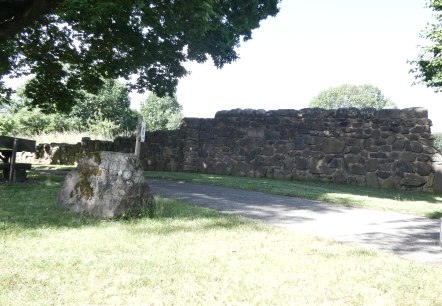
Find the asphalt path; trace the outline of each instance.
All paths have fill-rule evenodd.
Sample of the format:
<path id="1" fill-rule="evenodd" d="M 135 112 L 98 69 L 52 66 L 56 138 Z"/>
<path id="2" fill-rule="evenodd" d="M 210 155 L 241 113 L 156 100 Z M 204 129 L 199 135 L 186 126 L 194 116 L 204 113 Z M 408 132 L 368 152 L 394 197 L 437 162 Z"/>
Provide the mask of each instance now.
<path id="1" fill-rule="evenodd" d="M 441 227 L 440 220 L 436 220 L 393 212 L 387 212 L 354 208 L 298 198 L 274 195 L 215 186 L 165 180 L 149 179 L 148 183 L 154 194 L 164 197 L 177 199 L 194 204 L 214 209 L 223 213 L 236 214 L 249 218 L 261 220 L 268 223 L 343 242 L 396 254 L 401 257 L 414 260 L 438 264 L 442 264 L 442 248 L 440 244 L 440 233 Z"/>

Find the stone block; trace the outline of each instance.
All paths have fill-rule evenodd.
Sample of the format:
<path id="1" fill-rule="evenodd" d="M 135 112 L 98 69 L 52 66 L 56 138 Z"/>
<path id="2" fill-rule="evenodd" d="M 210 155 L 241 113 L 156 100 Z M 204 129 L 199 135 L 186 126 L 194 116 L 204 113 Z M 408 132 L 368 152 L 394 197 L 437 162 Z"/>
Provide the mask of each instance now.
<path id="1" fill-rule="evenodd" d="M 411 163 L 405 160 L 400 160 L 395 163 L 395 167 L 398 171 L 406 173 L 412 173 L 413 171 L 413 167 Z"/>
<path id="2" fill-rule="evenodd" d="M 400 159 L 412 162 L 415 161 L 416 155 L 411 152 L 404 152 L 400 154 Z"/>
<path id="3" fill-rule="evenodd" d="M 379 171 L 378 173 L 377 171 L 377 176 L 381 179 L 386 179 L 390 177 L 391 175 L 391 173 L 389 172 L 383 171 Z"/>
<path id="4" fill-rule="evenodd" d="M 312 158 L 309 169 L 312 174 L 327 174 L 330 172 L 327 164 L 324 159 Z"/>
<path id="5" fill-rule="evenodd" d="M 342 183 L 346 182 L 347 179 L 346 178 L 345 174 L 341 171 L 335 171 L 337 172 L 333 173 L 331 180 L 336 183 Z"/>
<path id="6" fill-rule="evenodd" d="M 296 169 L 299 170 L 307 170 L 309 167 L 309 163 L 307 159 L 305 158 L 298 157 L 295 159 Z"/>
<path id="7" fill-rule="evenodd" d="M 148 211 L 152 211 L 154 203 L 149 187 L 145 180 L 142 166 L 137 156 L 130 154 L 110 152 L 99 152 L 79 161 L 77 168 L 69 173 L 66 177 L 63 187 L 58 196 L 57 205 L 66 208 L 70 211 L 76 213 L 86 213 L 99 218 L 111 218 L 123 215 L 136 215 L 144 210 Z"/>
<path id="8" fill-rule="evenodd" d="M 402 151 L 404 149 L 405 145 L 404 141 L 402 140 L 397 140 L 393 143 L 392 147 L 394 152 L 395 151 Z"/>
<path id="9" fill-rule="evenodd" d="M 379 182 L 377 174 L 375 172 L 371 172 L 366 174 L 366 183 L 368 187 L 379 187 Z"/>
<path id="10" fill-rule="evenodd" d="M 432 168 L 431 164 L 424 162 L 415 162 L 416 173 L 422 176 L 427 176 L 432 172 Z"/>
<path id="11" fill-rule="evenodd" d="M 388 157 L 386 154 L 387 153 L 379 152 L 377 153 L 370 153 L 369 156 L 371 158 L 375 158 L 384 159 Z"/>
<path id="12" fill-rule="evenodd" d="M 368 172 L 372 172 L 376 170 L 377 170 L 379 162 L 377 159 L 370 159 L 366 161 L 365 165 L 366 169 Z"/>
<path id="13" fill-rule="evenodd" d="M 404 176 L 400 182 L 402 186 L 417 187 L 423 186 L 427 181 L 427 179 L 426 178 L 416 174 L 409 173 L 405 173 Z"/>
<path id="14" fill-rule="evenodd" d="M 350 173 L 358 175 L 364 175 L 366 174 L 366 170 L 365 165 L 359 164 L 351 164 L 350 166 L 349 164 Z"/>
<path id="15" fill-rule="evenodd" d="M 415 153 L 419 153 L 423 152 L 423 145 L 416 141 L 411 141 L 410 144 L 411 151 Z"/>
<path id="16" fill-rule="evenodd" d="M 433 192 L 438 194 L 442 194 L 442 165 L 439 164 L 434 166 L 434 175 L 433 188 Z"/>

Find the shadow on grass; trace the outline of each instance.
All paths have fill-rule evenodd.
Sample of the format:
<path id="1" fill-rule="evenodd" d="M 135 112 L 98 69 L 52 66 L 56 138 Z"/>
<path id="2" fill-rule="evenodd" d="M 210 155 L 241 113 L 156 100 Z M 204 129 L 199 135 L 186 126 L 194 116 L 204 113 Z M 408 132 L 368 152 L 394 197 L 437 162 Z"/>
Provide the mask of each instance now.
<path id="1" fill-rule="evenodd" d="M 362 207 L 355 198 L 345 198 L 348 196 L 355 196 L 370 197 L 371 199 L 390 200 L 401 202 L 412 201 L 416 202 L 421 201 L 441 206 L 429 213 L 424 215 L 431 218 L 437 218 L 438 214 L 442 214 L 442 195 L 437 195 L 429 193 L 405 190 L 383 189 L 340 184 L 329 182 L 295 181 L 279 180 L 273 179 L 240 177 L 195 173 L 146 171 L 145 174 L 148 179 L 153 178 L 173 180 L 178 180 L 195 183 L 206 184 L 253 191 L 258 191 L 275 194 L 321 201 L 338 204 L 350 207 Z M 339 197 L 342 193 L 346 197 Z"/>
<path id="2" fill-rule="evenodd" d="M 146 214 L 131 218 L 119 218 L 108 220 L 102 220 L 83 214 L 74 214 L 56 205 L 56 199 L 64 181 L 64 177 L 43 173 L 32 173 L 26 183 L 6 183 L 0 184 L 0 231 L 14 231 L 18 232 L 30 229 L 53 228 L 77 228 L 95 226 L 110 222 L 125 224 L 141 222 L 149 218 Z M 238 217 L 222 215 L 210 209 L 202 208 L 181 202 L 164 199 L 158 199 L 156 212 L 152 220 L 171 224 L 175 220 L 185 221 L 185 223 L 179 222 L 175 225 L 168 225 L 161 233 L 171 233 L 175 231 L 184 231 L 207 230 L 219 228 L 228 229 L 243 225 L 248 222 Z M 194 219 L 199 221 L 191 223 Z"/>

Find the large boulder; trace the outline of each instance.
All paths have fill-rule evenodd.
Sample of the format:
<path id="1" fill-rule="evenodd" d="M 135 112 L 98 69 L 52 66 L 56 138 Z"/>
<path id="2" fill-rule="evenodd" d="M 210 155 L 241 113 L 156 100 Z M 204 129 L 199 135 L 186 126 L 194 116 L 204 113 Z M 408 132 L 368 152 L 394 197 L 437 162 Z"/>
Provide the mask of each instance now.
<path id="1" fill-rule="evenodd" d="M 79 213 L 86 213 L 101 218 L 111 218 L 124 215 L 127 216 L 136 215 L 143 211 L 152 212 L 154 201 L 143 174 L 143 169 L 139 160 L 136 155 L 124 153 L 108 152 L 103 151 L 94 154 L 79 161 L 76 170 L 71 171 L 67 176 L 65 180 L 64 185 L 58 196 L 57 205 L 64 207 L 72 212 Z"/>

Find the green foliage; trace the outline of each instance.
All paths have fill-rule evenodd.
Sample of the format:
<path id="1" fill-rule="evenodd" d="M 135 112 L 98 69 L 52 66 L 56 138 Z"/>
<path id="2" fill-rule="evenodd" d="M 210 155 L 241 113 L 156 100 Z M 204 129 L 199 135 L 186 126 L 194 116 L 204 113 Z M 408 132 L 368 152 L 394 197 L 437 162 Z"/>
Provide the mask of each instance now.
<path id="1" fill-rule="evenodd" d="M 59 111 L 68 112 L 75 105 L 79 89 L 93 93 L 97 93 L 103 83 L 103 78 L 109 79 L 128 78 L 135 73 L 139 77 L 130 87 L 140 91 L 149 90 L 163 96 L 167 93 L 174 93 L 179 79 L 188 73 L 182 63 L 189 61 L 205 62 L 210 56 L 216 66 L 220 68 L 226 63 L 230 63 L 238 58 L 235 48 L 243 41 L 251 39 L 253 29 L 258 27 L 261 20 L 277 14 L 279 0 L 227 0 L 223 1 L 203 0 L 169 1 L 158 0 L 140 1 L 107 0 L 103 1 L 70 0 L 62 1 L 44 1 L 48 6 L 34 5 L 34 7 L 45 7 L 36 11 L 38 19 L 22 10 L 15 11 L 14 7 L 2 7 L 0 19 L 0 77 L 7 75 L 15 77 L 31 74 L 35 75 L 34 79 L 26 85 L 25 91 L 33 106 L 39 106 L 46 111 L 55 112 Z M 6 89 L 1 89 L 0 93 L 3 97 Z M 9 4 L 22 3 L 16 1 Z"/>
<path id="2" fill-rule="evenodd" d="M 181 112 L 182 106 L 178 102 L 175 96 L 171 97 L 172 96 L 159 97 L 153 93 L 150 93 L 146 101 L 142 106 L 140 112 L 146 122 L 147 128 L 148 131 L 167 130 L 171 130 L 178 129 L 181 123 L 183 116 Z"/>
<path id="3" fill-rule="evenodd" d="M 4 114 L 0 116 L 0 133 L 4 135 L 37 135 L 43 133 L 86 132 L 92 135 L 99 135 L 104 137 L 110 139 L 119 134 L 125 133 L 127 134 L 131 133 L 135 130 L 138 113 L 130 108 L 130 100 L 127 89 L 123 84 L 113 80 L 105 80 L 102 88 L 98 92 L 96 96 L 82 91 L 76 94 L 79 98 L 79 101 L 69 115 L 57 113 L 53 114 L 46 114 L 39 108 L 32 108 L 32 105 L 26 95 L 24 88 L 17 89 L 17 97 L 6 107 L 4 107 Z"/>
<path id="4" fill-rule="evenodd" d="M 96 94 L 92 94 L 82 91 L 81 93 L 81 97 L 71 111 L 70 116 L 79 118 L 84 126 L 90 126 L 95 125 L 100 122 L 98 129 L 107 126 L 112 129 L 108 132 L 120 133 L 126 131 L 135 131 L 137 120 L 137 113 L 130 109 L 130 100 L 128 91 L 125 85 L 115 80 L 105 80 L 102 88 Z M 111 123 L 112 127 L 108 124 Z"/>
<path id="5" fill-rule="evenodd" d="M 438 132 L 433 134 L 435 136 L 434 145 L 437 150 L 441 153 L 442 153 L 442 132 Z"/>
<path id="6" fill-rule="evenodd" d="M 59 114 L 44 114 L 39 108 L 31 110 L 24 109 L 8 114 L 0 114 L 0 134 L 13 136 L 20 135 L 25 135 L 29 136 L 36 135 L 43 133 L 49 133 L 71 131 L 80 131 L 81 124 L 77 118 Z"/>
<path id="7" fill-rule="evenodd" d="M 378 109 L 395 107 L 394 103 L 384 97 L 379 88 L 368 84 L 358 86 L 350 84 L 345 84 L 340 86 L 327 89 L 322 91 L 319 95 L 312 99 L 309 105 L 311 107 L 316 107 L 328 109 L 347 108 L 351 107 L 362 108 L 366 108 L 370 107 Z"/>
<path id="8" fill-rule="evenodd" d="M 419 54 L 416 60 L 410 62 L 414 67 L 409 71 L 414 74 L 416 79 L 422 83 L 438 92 L 442 91 L 442 14 L 442 0 L 428 0 L 428 7 L 433 10 L 434 22 L 430 23 L 420 36 L 428 42 L 428 44 L 419 47 Z"/>
<path id="9" fill-rule="evenodd" d="M 98 120 L 89 122 L 88 127 L 89 125 L 88 132 L 89 132 L 93 135 L 101 135 L 108 139 L 112 139 L 115 136 L 120 132 L 120 128 L 116 123 L 112 121 L 107 119 L 102 119 L 104 120 Z"/>

